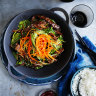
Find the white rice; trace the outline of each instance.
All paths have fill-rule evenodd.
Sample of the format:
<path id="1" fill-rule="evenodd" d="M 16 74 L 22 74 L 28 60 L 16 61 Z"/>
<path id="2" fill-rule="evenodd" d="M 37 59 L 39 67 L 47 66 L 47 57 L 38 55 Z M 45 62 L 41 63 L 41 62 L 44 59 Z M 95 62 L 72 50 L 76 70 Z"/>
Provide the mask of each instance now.
<path id="1" fill-rule="evenodd" d="M 96 70 L 87 68 L 86 68 L 82 70 L 75 76 L 75 77 L 73 81 L 72 87 L 73 93 L 76 95 L 74 96 L 78 96 L 77 87 L 79 79 L 80 79 L 79 88 L 80 94 L 83 96 L 96 96 Z"/>

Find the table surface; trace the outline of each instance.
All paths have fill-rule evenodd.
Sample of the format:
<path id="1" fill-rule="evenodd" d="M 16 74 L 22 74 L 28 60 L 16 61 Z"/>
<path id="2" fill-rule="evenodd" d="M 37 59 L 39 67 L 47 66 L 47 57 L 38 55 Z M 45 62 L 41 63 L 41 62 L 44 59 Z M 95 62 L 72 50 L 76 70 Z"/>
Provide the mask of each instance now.
<path id="1" fill-rule="evenodd" d="M 70 3 L 64 3 L 58 0 L 27 0 L 29 1 L 25 0 L 0 0 L 0 34 L 2 33 L 5 26 L 10 19 L 17 14 L 25 10 L 31 9 L 34 8 L 40 8 L 49 9 L 53 7 L 60 7 L 65 9 L 68 13 L 69 15 L 71 10 L 74 6 L 75 6 L 79 4 L 85 4 L 91 7 L 94 13 L 94 20 L 91 25 L 85 28 L 81 28 L 75 27 L 70 21 L 69 25 L 73 31 L 74 33 L 74 29 L 78 29 L 77 30 L 80 34 L 82 36 L 88 36 L 89 39 L 95 44 L 96 44 L 96 26 L 95 28 L 96 20 L 96 15 L 95 10 L 96 12 L 96 5 L 95 7 L 96 1 L 96 0 L 76 0 Z M 0 60 L 0 96 L 38 96 L 38 93 L 42 90 L 47 88 L 51 88 L 56 89 L 57 85 L 58 82 L 55 82 L 51 84 L 47 85 L 39 86 L 35 86 L 24 84 L 19 81 L 16 80 L 9 75 L 6 69 L 2 63 L 1 58 Z M 56 13 L 58 14 L 64 17 L 61 13 Z"/>

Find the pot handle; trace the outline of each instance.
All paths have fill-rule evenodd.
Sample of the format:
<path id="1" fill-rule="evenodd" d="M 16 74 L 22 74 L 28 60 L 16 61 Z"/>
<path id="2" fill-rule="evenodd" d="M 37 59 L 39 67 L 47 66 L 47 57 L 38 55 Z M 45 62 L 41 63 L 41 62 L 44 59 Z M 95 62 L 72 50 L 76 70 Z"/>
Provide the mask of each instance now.
<path id="1" fill-rule="evenodd" d="M 69 24 L 69 18 L 68 13 L 62 8 L 56 7 L 49 10 L 53 12 L 55 11 L 59 11 L 63 12 L 64 16 L 65 14 L 67 24 Z"/>
<path id="2" fill-rule="evenodd" d="M 11 76 L 16 79 L 20 80 L 24 80 L 26 77 L 20 74 L 9 64 L 8 65 L 7 69 L 8 67 L 8 71 L 10 75 Z"/>

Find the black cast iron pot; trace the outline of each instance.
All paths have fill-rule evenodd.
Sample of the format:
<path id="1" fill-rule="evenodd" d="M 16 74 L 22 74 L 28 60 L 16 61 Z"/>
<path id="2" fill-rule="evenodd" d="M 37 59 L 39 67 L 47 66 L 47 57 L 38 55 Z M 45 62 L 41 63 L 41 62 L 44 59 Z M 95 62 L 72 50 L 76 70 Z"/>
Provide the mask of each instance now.
<path id="1" fill-rule="evenodd" d="M 20 77 L 17 78 L 20 79 L 27 77 L 32 78 L 45 78 L 53 75 L 58 73 L 59 72 L 63 70 L 61 69 L 66 70 L 66 65 L 67 67 L 70 60 L 73 55 L 74 45 L 74 39 L 71 31 L 68 24 L 69 20 L 67 12 L 64 9 L 60 8 L 52 8 L 51 10 L 39 9 L 33 9 L 25 11 L 19 14 L 13 18 L 13 19 L 8 26 L 5 32 L 3 44 L 4 48 L 5 54 L 8 60 L 8 70 L 10 75 L 14 77 L 16 77 L 12 75 L 11 68 L 13 68 L 23 76 L 22 78 Z M 63 51 L 62 53 L 58 58 L 57 62 L 54 62 L 54 63 L 47 66 L 45 66 L 42 68 L 38 70 L 34 70 L 34 69 L 23 66 L 19 66 L 17 67 L 15 66 L 16 62 L 16 60 L 13 55 L 10 47 L 11 38 L 12 34 L 12 30 L 17 29 L 17 27 L 20 21 L 28 19 L 35 15 L 38 15 L 36 14 L 44 15 L 54 20 L 55 20 L 56 23 L 60 26 L 61 30 L 61 31 L 63 34 L 64 41 L 65 41 L 67 42 L 63 44 L 64 49 L 64 53 Z M 60 16 L 57 14 L 53 12 L 55 11 L 59 11 L 63 12 L 66 18 L 66 21 Z"/>

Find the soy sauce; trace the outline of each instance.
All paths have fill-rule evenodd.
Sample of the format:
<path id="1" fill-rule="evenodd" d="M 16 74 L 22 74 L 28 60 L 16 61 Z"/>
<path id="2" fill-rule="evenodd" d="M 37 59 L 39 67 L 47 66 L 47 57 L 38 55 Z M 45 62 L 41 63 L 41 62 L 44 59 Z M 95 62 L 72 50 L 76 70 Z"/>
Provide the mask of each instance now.
<path id="1" fill-rule="evenodd" d="M 84 27 L 87 23 L 87 18 L 85 14 L 82 12 L 78 11 L 72 14 L 71 15 L 71 19 L 74 25 L 78 27 Z"/>

